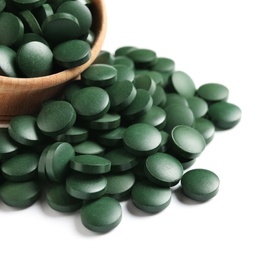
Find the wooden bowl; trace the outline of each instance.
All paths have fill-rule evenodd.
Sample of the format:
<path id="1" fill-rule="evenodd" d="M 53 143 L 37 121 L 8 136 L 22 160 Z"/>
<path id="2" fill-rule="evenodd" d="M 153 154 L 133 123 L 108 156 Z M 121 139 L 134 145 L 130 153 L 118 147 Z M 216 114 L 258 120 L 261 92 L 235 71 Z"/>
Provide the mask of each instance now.
<path id="1" fill-rule="evenodd" d="M 38 112 L 42 103 L 43 102 L 49 99 L 57 97 L 62 93 L 64 86 L 70 81 L 80 76 L 80 73 L 89 67 L 93 62 L 101 50 L 106 33 L 107 25 L 107 18 L 104 0 L 91 0 L 92 4 L 92 8 L 90 8 L 93 16 L 93 21 L 92 30 L 95 34 L 95 41 L 91 51 L 91 57 L 88 62 L 80 66 L 47 76 L 32 78 L 15 78 L 0 76 L 0 124 L 7 124 L 13 116 L 25 114 L 34 114 Z"/>

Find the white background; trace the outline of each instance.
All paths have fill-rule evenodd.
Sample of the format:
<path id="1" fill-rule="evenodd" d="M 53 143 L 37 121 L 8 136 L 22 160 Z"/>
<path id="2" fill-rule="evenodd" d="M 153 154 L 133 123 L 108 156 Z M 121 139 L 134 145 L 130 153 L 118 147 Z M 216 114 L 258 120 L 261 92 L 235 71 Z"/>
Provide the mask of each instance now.
<path id="1" fill-rule="evenodd" d="M 42 201 L 25 210 L 15 210 L 6 206 L 0 202 L 0 250 L 2 259 L 159 259 L 258 259 L 267 259 L 266 239 L 267 229 L 267 201 L 266 140 L 267 98 L 266 94 L 267 84 L 267 28 L 266 1 L 254 0 L 152 0 L 105 0 L 108 16 L 108 30 L 103 49 L 113 53 L 120 46 L 128 45 L 155 50 L 158 56 L 172 58 L 176 64 L 176 70 L 182 70 L 191 76 L 197 87 L 204 83 L 215 82 L 226 85 L 230 91 L 229 101 L 239 106 L 243 112 L 241 122 L 231 130 L 217 132 L 214 138 L 192 168 L 206 168 L 216 172 L 221 181 L 220 190 L 216 197 L 205 203 L 195 203 L 185 198 L 178 192 L 174 192 L 170 206 L 159 214 L 149 215 L 135 209 L 131 202 L 122 202 L 123 217 L 119 226 L 109 233 L 100 235 L 86 229 L 81 225 L 79 213 L 63 215 L 52 210 Z"/>

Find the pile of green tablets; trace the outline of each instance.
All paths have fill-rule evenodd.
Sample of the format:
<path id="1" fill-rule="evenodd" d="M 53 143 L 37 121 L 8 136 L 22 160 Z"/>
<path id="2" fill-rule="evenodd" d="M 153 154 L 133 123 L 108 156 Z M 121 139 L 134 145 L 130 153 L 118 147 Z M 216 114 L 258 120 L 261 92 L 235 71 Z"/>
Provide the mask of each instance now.
<path id="1" fill-rule="evenodd" d="M 90 9 L 90 1 L 73 0 L 75 1 L 57 0 L 0 0 L 0 75 L 11 77 L 37 77 L 46 76 L 59 71 L 81 65 L 88 61 L 91 56 L 91 46 L 94 40 L 94 34 L 91 28 L 93 21 Z"/>
<path id="2" fill-rule="evenodd" d="M 44 103 L 37 116 L 27 115 L 17 116 L 12 119 L 7 129 L 0 129 L 0 150 L 1 172 L 0 198 L 6 205 L 22 208 L 28 207 L 37 201 L 43 190 L 50 208 L 60 212 L 71 212 L 80 210 L 81 220 L 85 227 L 95 232 L 108 232 L 120 223 L 122 216 L 121 202 L 130 199 L 137 208 L 148 213 L 157 213 L 167 208 L 171 201 L 172 195 L 180 185 L 185 196 L 197 201 L 207 201 L 217 194 L 220 182 L 218 177 L 213 171 L 206 169 L 189 169 L 213 139 L 216 129 L 228 129 L 234 127 L 241 119 L 241 110 L 237 105 L 228 102 L 229 91 L 226 86 L 216 83 L 207 83 L 197 88 L 190 76 L 184 72 L 175 70 L 175 62 L 169 58 L 159 57 L 151 50 L 128 46 L 117 49 L 114 54 L 102 50 L 93 65 L 83 72 L 80 79 L 69 83 L 64 90 L 64 98 L 60 100 L 50 100 Z"/>

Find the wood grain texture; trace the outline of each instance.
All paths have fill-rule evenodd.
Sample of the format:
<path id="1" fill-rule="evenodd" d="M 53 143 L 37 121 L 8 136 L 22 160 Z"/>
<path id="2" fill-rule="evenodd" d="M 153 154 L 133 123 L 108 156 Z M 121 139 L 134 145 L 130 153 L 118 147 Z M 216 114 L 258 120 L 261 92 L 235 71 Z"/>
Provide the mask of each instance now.
<path id="1" fill-rule="evenodd" d="M 46 100 L 60 96 L 67 82 L 79 77 L 80 73 L 90 66 L 100 52 L 106 35 L 107 25 L 107 15 L 104 0 L 92 0 L 92 7 L 91 11 L 93 16 L 93 22 L 92 29 L 95 33 L 95 41 L 91 51 L 91 57 L 88 62 L 80 66 L 47 76 L 34 78 L 15 78 L 0 76 L 0 124 L 5 125 L 14 115 L 30 114 L 34 114 L 38 112 L 42 103 Z"/>

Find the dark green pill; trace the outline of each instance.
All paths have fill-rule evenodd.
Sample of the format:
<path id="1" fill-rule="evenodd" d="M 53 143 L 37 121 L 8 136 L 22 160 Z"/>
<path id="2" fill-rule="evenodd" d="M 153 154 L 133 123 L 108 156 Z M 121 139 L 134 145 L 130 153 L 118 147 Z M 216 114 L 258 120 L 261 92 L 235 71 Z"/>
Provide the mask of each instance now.
<path id="1" fill-rule="evenodd" d="M 205 84 L 199 87 L 196 94 L 208 102 L 216 102 L 223 101 L 227 100 L 229 93 L 229 92 L 228 88 L 223 85 L 215 83 L 207 83 L 209 84 Z"/>
<path id="2" fill-rule="evenodd" d="M 112 65 L 113 63 L 113 56 L 110 52 L 103 50 L 101 50 L 94 61 L 93 64 L 103 64 Z"/>
<path id="3" fill-rule="evenodd" d="M 0 0 L 0 12 L 1 12 L 5 9 L 6 5 L 6 0 Z"/>
<path id="4" fill-rule="evenodd" d="M 175 67 L 175 62 L 171 59 L 163 57 L 160 57 L 156 59 L 156 60 L 153 64 L 150 69 L 155 71 L 162 72 L 169 72 L 169 73 L 174 71 Z"/>
<path id="5" fill-rule="evenodd" d="M 42 31 L 40 26 L 38 22 L 32 12 L 28 10 L 26 10 L 19 12 L 19 16 L 24 25 L 25 31 L 27 33 L 34 33 L 40 35 L 42 35 Z"/>
<path id="6" fill-rule="evenodd" d="M 39 156 L 37 153 L 31 152 L 23 152 L 25 153 L 20 153 L 15 156 L 4 161 L 1 166 L 1 170 L 5 179 L 10 180 L 8 181 L 20 182 L 27 181 L 33 179 L 37 174 Z"/>
<path id="7" fill-rule="evenodd" d="M 122 117 L 118 114 L 112 113 L 107 113 L 102 117 L 98 119 L 90 121 L 88 124 L 89 128 L 95 130 L 109 130 L 114 129 L 120 126 L 121 118 Z"/>
<path id="8" fill-rule="evenodd" d="M 133 83 L 128 80 L 124 80 L 124 81 L 115 82 L 114 84 L 107 88 L 106 89 L 110 99 L 110 106 L 112 110 L 116 111 L 120 111 L 122 110 L 131 104 L 135 98 L 137 93 L 136 89 L 133 84 Z"/>
<path id="9" fill-rule="evenodd" d="M 99 134 L 97 137 L 98 142 L 102 144 L 103 145 L 110 147 L 118 146 L 122 145 L 123 135 L 126 128 L 121 126 L 113 130 L 108 131 L 104 133 Z"/>
<path id="10" fill-rule="evenodd" d="M 46 2 L 46 0 L 12 0 L 12 1 L 14 5 L 15 6 L 19 9 L 23 10 L 36 8 L 40 6 Z"/>
<path id="11" fill-rule="evenodd" d="M 46 40 L 40 35 L 35 33 L 25 33 L 23 36 L 22 41 L 21 39 L 20 46 L 21 46 L 25 44 L 30 42 L 37 41 L 42 43 L 48 46 L 48 44 Z"/>
<path id="12" fill-rule="evenodd" d="M 71 127 L 68 131 L 61 135 L 55 137 L 55 138 L 57 141 L 66 142 L 73 144 L 79 143 L 87 140 L 88 136 L 88 130 L 84 128 L 76 126 Z"/>
<path id="13" fill-rule="evenodd" d="M 67 84 L 65 89 L 64 90 L 64 94 L 63 92 L 66 101 L 71 102 L 72 97 L 80 90 L 83 88 L 83 85 L 81 81 L 79 80 L 75 80 Z"/>
<path id="14" fill-rule="evenodd" d="M 160 131 L 156 128 L 155 127 L 145 123 L 135 123 L 137 124 L 133 124 L 126 129 L 124 133 L 123 138 L 124 147 L 131 153 L 137 156 L 146 156 L 152 154 L 156 152 L 160 149 L 160 147 L 162 139 Z"/>
<path id="15" fill-rule="evenodd" d="M 213 123 L 209 120 L 205 118 L 196 118 L 194 123 L 193 128 L 194 128 L 200 132 L 203 136 L 206 142 L 206 144 L 210 143 L 213 138 L 215 134 L 215 127 Z"/>
<path id="16" fill-rule="evenodd" d="M 40 158 L 39 156 L 38 167 L 38 175 L 42 182 L 43 181 L 47 181 L 48 179 L 48 177 L 46 171 L 46 162 L 47 154 L 51 146 L 52 145 L 47 145 L 43 150 L 41 153 Z"/>
<path id="17" fill-rule="evenodd" d="M 100 156 L 94 155 L 77 155 L 72 158 L 70 163 L 70 167 L 74 170 L 85 173 L 92 174 L 101 174 L 109 172 L 111 168 L 111 162 L 108 160 Z"/>
<path id="18" fill-rule="evenodd" d="M 119 148 L 109 151 L 103 156 L 111 162 L 111 171 L 114 172 L 120 172 L 125 171 L 131 169 L 136 166 L 139 162 L 137 158 L 133 155 L 132 154 L 127 152 L 124 148 Z"/>
<path id="19" fill-rule="evenodd" d="M 148 181 L 138 181 L 140 182 L 136 182 L 132 188 L 132 192 L 131 192 L 133 204 L 138 208 L 142 210 L 143 211 L 150 213 L 157 213 L 163 210 L 168 207 L 171 201 L 171 199 L 172 193 L 170 188 L 166 187 L 161 187 L 154 184 Z"/>
<path id="20" fill-rule="evenodd" d="M 112 198 L 106 196 L 96 200 L 88 203 L 82 207 L 81 212 L 81 220 L 83 225 L 88 229 L 95 232 L 104 233 L 108 232 L 118 226 L 121 221 L 122 217 L 122 209 L 120 203 L 116 200 Z"/>
<path id="21" fill-rule="evenodd" d="M 208 109 L 208 105 L 206 101 L 199 97 L 195 96 L 187 99 L 188 105 L 191 110 L 193 113 L 195 118 L 197 118 L 204 117 L 207 113 Z"/>
<path id="22" fill-rule="evenodd" d="M 13 47 L 17 45 L 21 40 L 23 36 L 24 32 L 24 26 L 22 22 L 18 17 L 11 13 L 7 12 L 1 12 L 0 15 L 0 45 L 4 45 L 9 47 Z"/>
<path id="23" fill-rule="evenodd" d="M 49 47 L 45 44 L 41 42 L 37 41 L 33 41 L 35 42 L 31 42 L 27 43 L 20 47 L 17 53 L 16 59 L 16 63 L 20 70 L 22 74 L 26 77 L 37 77 L 46 76 L 50 74 L 51 74 L 53 67 L 53 54 Z"/>
<path id="24" fill-rule="evenodd" d="M 153 104 L 153 101 L 151 95 L 146 90 L 142 89 L 138 89 L 135 97 L 133 101 L 126 109 L 121 112 L 121 115 L 125 117 L 126 119 L 130 120 L 135 119 L 140 116 L 144 114 L 150 110 Z"/>
<path id="25" fill-rule="evenodd" d="M 110 102 L 108 93 L 103 89 L 98 87 L 86 87 L 77 92 L 73 97 L 71 101 L 71 103 L 79 116 L 83 119 L 86 120 L 95 120 L 100 118 L 106 114 L 110 106 Z"/>
<path id="26" fill-rule="evenodd" d="M 196 89 L 195 85 L 193 81 L 190 77 L 190 76 L 185 73 L 181 71 L 176 71 L 172 73 L 170 77 L 170 84 L 171 88 L 179 94 L 187 98 L 191 97 L 195 95 Z"/>
<path id="27" fill-rule="evenodd" d="M 113 65 L 113 66 L 117 71 L 117 79 L 115 80 L 119 81 L 128 80 L 132 82 L 134 80 L 135 74 L 134 70 L 129 67 L 125 66 L 127 65 L 120 64 L 116 64 L 118 65 Z"/>
<path id="28" fill-rule="evenodd" d="M 181 180 L 182 192 L 188 197 L 194 200 L 203 202 L 208 200 L 215 196 L 218 193 L 219 187 L 220 182 L 218 177 L 214 172 L 204 169 L 195 169 L 188 171 L 183 175 Z"/>
<path id="29" fill-rule="evenodd" d="M 116 56 L 115 58 L 114 56 L 113 65 L 124 65 L 131 69 L 134 69 L 134 65 L 133 61 L 129 58 L 125 56 Z"/>
<path id="30" fill-rule="evenodd" d="M 39 199 L 40 195 L 40 187 L 37 181 L 14 182 L 7 181 L 6 181 L 0 185 L 0 199 L 7 205 L 12 207 L 21 208 L 26 208 L 32 205 Z"/>
<path id="31" fill-rule="evenodd" d="M 183 167 L 181 163 L 174 157 L 173 156 L 166 153 L 155 153 L 155 154 L 148 156 L 146 160 L 145 169 L 146 175 L 149 180 L 157 185 L 164 187 L 171 187 L 177 185 L 180 180 L 182 176 L 183 172 Z"/>
<path id="32" fill-rule="evenodd" d="M 45 140 L 45 137 L 37 126 L 36 117 L 29 115 L 22 115 L 20 116 L 16 116 L 12 118 L 8 127 L 8 130 L 9 134 L 14 140 L 23 145 L 30 146 L 34 146 L 38 144 L 39 144 Z"/>
<path id="33" fill-rule="evenodd" d="M 68 173 L 70 161 L 75 155 L 75 152 L 73 146 L 66 142 L 57 142 L 53 144 L 52 144 L 47 153 L 46 158 L 46 171 L 47 175 L 51 181 L 60 182 L 64 181 L 66 178 Z"/>
<path id="34" fill-rule="evenodd" d="M 70 103 L 62 100 L 58 101 L 53 101 L 43 107 L 39 113 L 37 117 L 37 124 L 40 130 L 45 134 L 50 136 L 54 136 L 65 133 L 66 132 L 74 125 L 76 118 L 76 113 L 74 109 Z"/>
<path id="35" fill-rule="evenodd" d="M 73 172 L 67 177 L 66 182 L 66 189 L 69 194 L 75 198 L 81 199 L 84 200 L 91 200 L 99 198 L 105 194 L 107 185 L 107 181 L 105 177 L 101 176 L 94 176 L 83 173 L 75 172 Z"/>
<path id="36" fill-rule="evenodd" d="M 41 26 L 42 24 L 46 18 L 54 14 L 54 12 L 50 4 L 46 3 L 47 4 L 44 4 L 33 10 L 31 11 L 35 14 L 34 15 Z"/>
<path id="37" fill-rule="evenodd" d="M 177 155 L 188 159 L 193 159 L 197 157 L 202 153 L 206 146 L 206 143 L 204 138 L 201 133 L 200 133 L 195 129 L 191 127 L 184 125 L 180 125 L 175 127 L 174 127 L 171 133 L 172 145 L 173 143 L 173 149 Z"/>
<path id="38" fill-rule="evenodd" d="M 19 148 L 19 144 L 14 141 L 10 136 L 7 128 L 0 128 L 0 160 L 11 157 L 17 153 Z"/>
<path id="39" fill-rule="evenodd" d="M 166 93 L 162 86 L 158 85 L 157 84 L 155 92 L 152 96 L 153 101 L 153 105 L 158 106 L 164 107 L 165 104 L 167 99 L 166 98 Z"/>
<path id="40" fill-rule="evenodd" d="M 163 131 L 160 131 L 162 137 L 161 146 L 159 150 L 159 152 L 166 152 L 168 150 L 169 146 L 169 136 L 170 136 L 167 132 Z"/>
<path id="41" fill-rule="evenodd" d="M 104 154 L 105 150 L 105 148 L 98 143 L 94 141 L 88 140 L 85 141 L 80 143 L 79 143 L 75 145 L 74 146 L 75 153 L 78 155 L 98 155 L 100 156 Z"/>
<path id="42" fill-rule="evenodd" d="M 90 59 L 91 55 L 91 50 L 89 45 L 84 41 L 76 39 L 67 41 L 64 42 L 59 44 L 53 49 L 53 53 L 54 59 L 58 65 L 64 68 L 71 68 L 79 66 L 85 63 Z"/>
<path id="43" fill-rule="evenodd" d="M 127 57 L 128 57 L 133 60 L 134 63 L 136 68 L 143 68 L 148 66 L 154 63 L 156 59 L 156 54 L 154 51 L 147 49 L 132 49 L 127 53 Z"/>
<path id="44" fill-rule="evenodd" d="M 144 74 L 142 75 L 138 75 L 135 77 L 133 82 L 134 86 L 138 89 L 144 89 L 148 91 L 150 95 L 153 95 L 155 93 L 156 89 L 156 85 L 155 81 L 148 75 Z"/>
<path id="45" fill-rule="evenodd" d="M 223 129 L 229 129 L 233 127 L 238 124 L 241 119 L 241 115 L 242 113 L 240 108 L 234 104 L 226 102 L 227 101 L 222 101 L 212 104 L 209 108 L 208 113 L 210 120 L 214 123 L 216 127 Z"/>
<path id="46" fill-rule="evenodd" d="M 15 62 L 16 52 L 7 46 L 1 45 L 0 46 L 0 75 L 2 76 L 13 77 L 17 77 L 16 65 Z"/>
<path id="47" fill-rule="evenodd" d="M 53 209 L 60 212 L 73 212 L 78 210 L 82 207 L 83 203 L 83 200 L 75 198 L 69 194 L 66 190 L 66 185 L 64 184 L 55 184 L 57 183 L 50 185 L 46 191 L 46 199 L 49 206 Z"/>
<path id="48" fill-rule="evenodd" d="M 81 73 L 81 79 L 84 84 L 88 86 L 91 86 L 106 87 L 111 85 L 116 81 L 117 77 L 117 71 L 113 66 L 105 64 L 94 64 L 90 66 L 89 66 L 85 71 Z"/>
<path id="49" fill-rule="evenodd" d="M 164 105 L 165 108 L 169 106 L 170 105 L 174 105 L 179 104 L 177 105 L 181 104 L 180 105 L 188 106 L 188 102 L 186 98 L 185 97 L 175 93 L 167 93 L 166 96 L 166 103 Z"/>
<path id="50" fill-rule="evenodd" d="M 129 52 L 138 48 L 134 47 L 135 46 L 124 46 L 122 47 L 121 47 L 115 50 L 115 51 L 114 55 L 117 56 L 126 56 L 128 53 Z"/>

